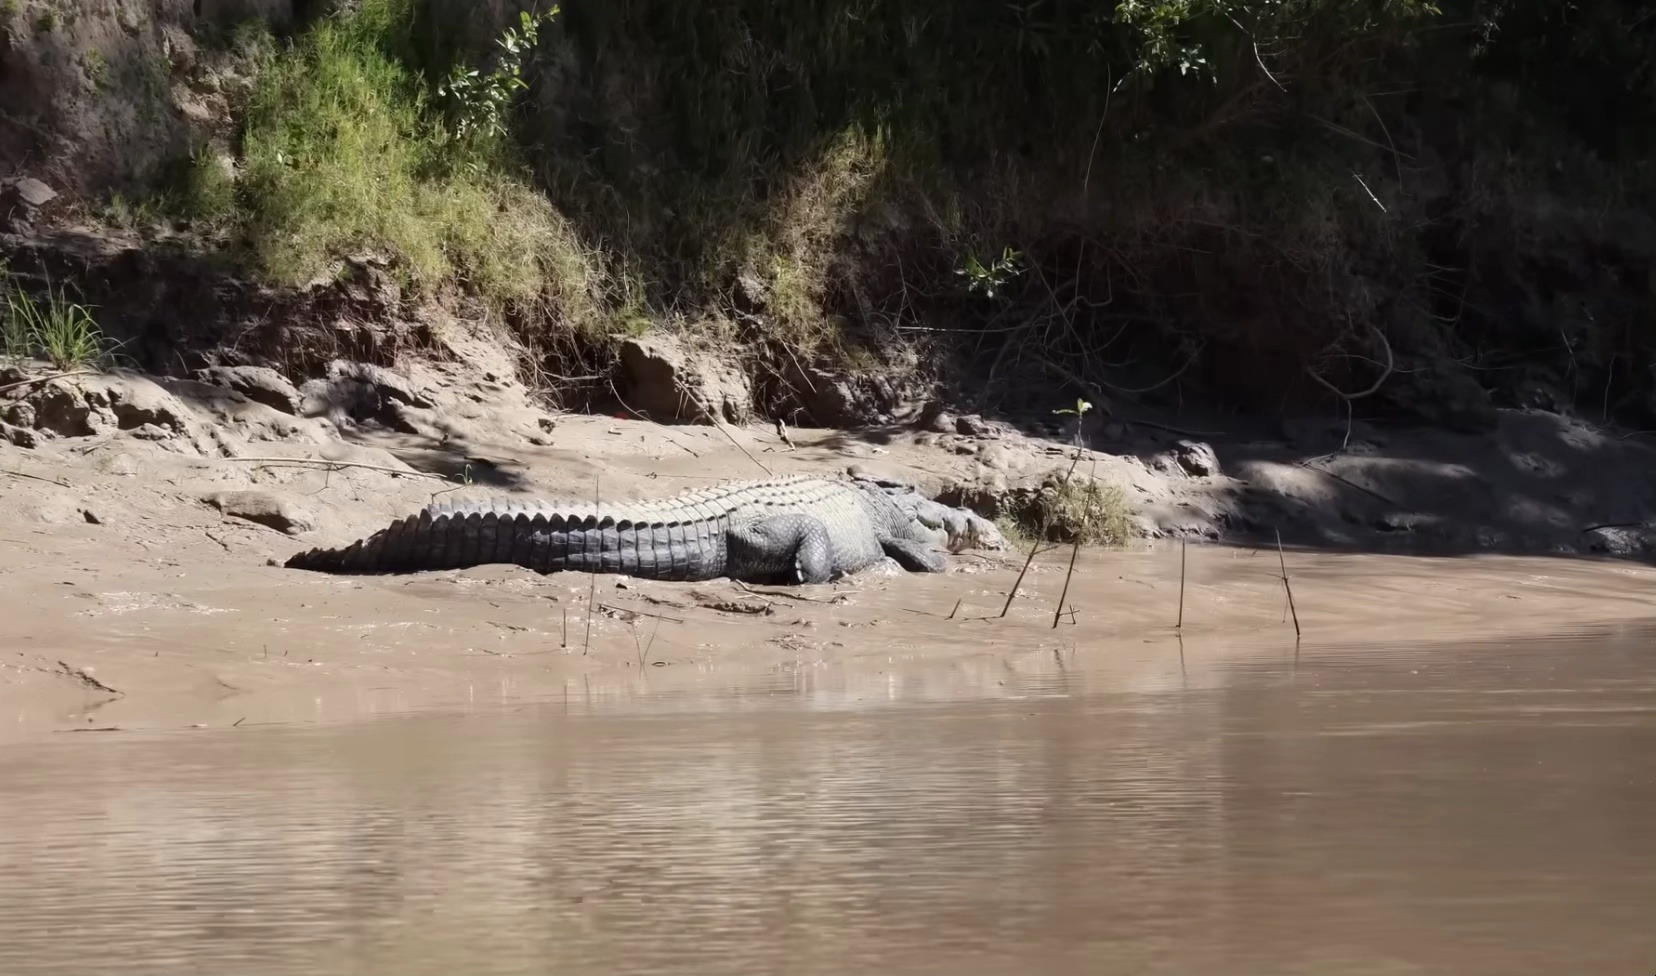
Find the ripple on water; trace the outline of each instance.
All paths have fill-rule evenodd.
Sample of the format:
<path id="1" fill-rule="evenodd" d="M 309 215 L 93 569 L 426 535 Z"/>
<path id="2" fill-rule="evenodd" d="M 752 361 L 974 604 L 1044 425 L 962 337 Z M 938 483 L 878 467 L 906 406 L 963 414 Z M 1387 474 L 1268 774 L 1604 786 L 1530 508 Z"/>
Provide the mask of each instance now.
<path id="1" fill-rule="evenodd" d="M 52 973 L 718 973 L 1191 973 L 1638 972 L 1656 957 L 1656 864 L 1653 672 L 1648 640 L 1577 639 L 1354 648 L 1188 645 L 1162 644 L 1020 654 L 973 663 L 903 662 L 605 700 L 307 729 L 237 729 L 137 736 L 70 736 L 1 753 L 0 971 L 12 976 Z"/>

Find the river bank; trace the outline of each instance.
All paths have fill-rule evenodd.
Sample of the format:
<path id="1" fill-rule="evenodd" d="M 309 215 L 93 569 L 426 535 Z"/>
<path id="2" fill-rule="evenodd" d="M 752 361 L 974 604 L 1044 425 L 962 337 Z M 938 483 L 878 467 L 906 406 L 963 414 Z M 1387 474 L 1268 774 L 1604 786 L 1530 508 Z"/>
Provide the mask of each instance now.
<path id="1" fill-rule="evenodd" d="M 1139 536 L 1123 549 L 1085 551 L 1065 601 L 1077 611 L 1052 628 L 1068 550 L 1039 559 L 1004 620 L 997 617 L 1023 557 L 1020 552 L 960 554 L 940 577 L 867 575 L 825 587 L 759 592 L 724 581 L 686 585 L 492 567 L 384 578 L 319 577 L 273 566 L 300 549 L 349 542 L 447 492 L 650 498 L 714 479 L 864 468 L 960 498 L 1019 491 L 1070 464 L 1064 444 L 977 417 L 941 434 L 937 416 L 877 432 L 788 428 L 786 442 L 760 424 L 681 425 L 544 411 L 473 355 L 346 375 L 373 393 L 373 419 L 327 408 L 283 410 L 224 385 L 128 373 L 63 377 L 7 391 L 11 429 L 33 436 L 0 447 L 0 618 L 8 622 L 0 689 L 7 738 L 61 731 L 343 721 L 383 712 L 551 701 L 570 694 L 629 697 L 787 673 L 802 683 L 869 671 L 892 660 L 946 672 L 1016 665 L 1031 654 L 1154 654 L 1177 666 L 1180 644 L 1207 654 L 1269 641 L 1293 648 L 1275 551 L 1257 546 L 1281 530 L 1305 646 L 1567 632 L 1634 622 L 1648 615 L 1655 570 L 1632 560 L 1590 558 L 1592 548 L 1638 548 L 1637 526 L 1579 531 L 1593 521 L 1643 522 L 1650 507 L 1646 446 L 1549 413 L 1513 411 L 1482 444 L 1438 431 L 1364 433 L 1335 458 L 1312 462 L 1289 439 L 1202 442 L 1150 435 L 1131 453 L 1101 446 L 1079 469 L 1124 489 Z M 1183 627 L 1178 630 L 1181 540 L 1188 543 Z"/>

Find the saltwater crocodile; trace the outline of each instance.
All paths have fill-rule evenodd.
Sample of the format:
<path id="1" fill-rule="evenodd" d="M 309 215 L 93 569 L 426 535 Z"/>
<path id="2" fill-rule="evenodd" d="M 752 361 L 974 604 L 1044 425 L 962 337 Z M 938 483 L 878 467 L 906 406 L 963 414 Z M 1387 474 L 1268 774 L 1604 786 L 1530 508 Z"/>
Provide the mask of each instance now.
<path id="1" fill-rule="evenodd" d="M 769 479 L 731 482 L 660 500 L 604 506 L 505 498 L 438 502 L 346 547 L 303 551 L 285 562 L 288 568 L 347 574 L 389 573 L 469 567 L 492 563 L 516 564 L 543 574 L 563 570 L 604 572 L 667 580 L 704 580 L 725 577 L 751 582 L 821 583 L 868 567 L 888 556 L 912 572 L 941 572 L 945 563 L 938 549 L 999 548 L 1004 544 L 994 524 L 970 512 L 934 502 L 907 485 L 861 478 L 846 480 L 806 476 L 783 476 Z"/>

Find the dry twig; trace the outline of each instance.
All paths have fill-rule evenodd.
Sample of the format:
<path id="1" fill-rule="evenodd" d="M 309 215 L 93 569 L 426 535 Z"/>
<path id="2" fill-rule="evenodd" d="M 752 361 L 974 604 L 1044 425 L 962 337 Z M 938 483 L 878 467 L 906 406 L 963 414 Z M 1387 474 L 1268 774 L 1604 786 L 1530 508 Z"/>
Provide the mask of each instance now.
<path id="1" fill-rule="evenodd" d="M 34 475 L 19 471 L 15 471 L 7 469 L 0 469 L 0 474 L 8 475 L 19 478 L 33 480 L 51 484 L 65 488 L 72 488 L 73 486 L 69 484 L 55 479 Z"/>
<path id="2" fill-rule="evenodd" d="M 387 466 L 319 458 L 255 457 L 236 457 L 220 459 L 228 462 L 248 463 L 265 466 L 296 465 L 300 466 L 311 465 L 335 469 L 351 468 L 374 471 L 400 476 L 419 477 L 445 481 L 450 480 L 449 476 L 410 469 L 399 469 Z"/>
<path id="3" fill-rule="evenodd" d="M 91 375 L 98 372 L 94 370 L 75 370 L 61 373 L 47 375 L 24 380 L 5 385 L 0 387 L 0 394 L 11 390 L 63 378 L 81 375 Z"/>
<path id="4" fill-rule="evenodd" d="M 1301 635 L 1301 630 L 1297 615 L 1297 610 L 1295 606 L 1290 583 L 1285 564 L 1285 558 L 1279 529 L 1277 530 L 1276 537 L 1279 553 L 1279 564 L 1290 610 L 1293 616 L 1293 622 L 1297 640 Z"/>

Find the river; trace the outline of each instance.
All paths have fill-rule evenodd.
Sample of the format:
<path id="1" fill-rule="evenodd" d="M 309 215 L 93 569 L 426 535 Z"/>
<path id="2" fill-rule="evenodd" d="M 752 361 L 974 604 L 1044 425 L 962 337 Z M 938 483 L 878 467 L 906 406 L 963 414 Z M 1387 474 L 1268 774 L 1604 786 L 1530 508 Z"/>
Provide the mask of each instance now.
<path id="1" fill-rule="evenodd" d="M 1298 645 L 1285 627 L 1222 648 L 1193 639 L 1013 651 L 954 667 L 864 659 L 821 672 L 766 668 L 710 684 L 633 685 L 627 695 L 567 694 L 527 703 L 388 715 L 359 721 L 45 735 L 0 750 L 0 974 L 443 974 L 1190 974 L 1651 974 L 1656 957 L 1656 632 L 1618 626 L 1547 638 Z"/>

